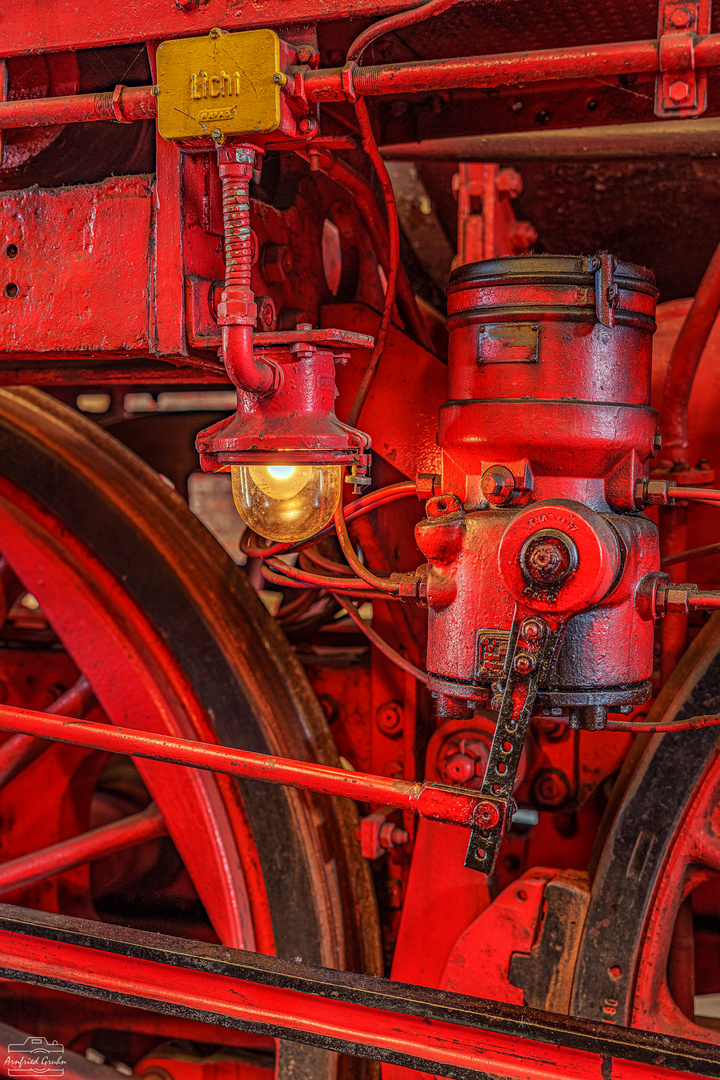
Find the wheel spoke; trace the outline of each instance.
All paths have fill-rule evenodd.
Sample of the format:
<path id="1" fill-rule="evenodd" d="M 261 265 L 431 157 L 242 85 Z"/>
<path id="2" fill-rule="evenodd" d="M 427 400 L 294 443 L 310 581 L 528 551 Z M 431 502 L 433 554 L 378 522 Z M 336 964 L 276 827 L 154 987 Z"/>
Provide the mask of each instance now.
<path id="1" fill-rule="evenodd" d="M 0 746 L 0 790 L 36 759 L 45 750 L 52 745 L 52 741 L 16 733 Z M 89 680 L 82 674 L 74 685 L 52 703 L 46 711 L 55 715 L 70 716 L 81 719 L 88 713 L 95 702 L 94 694 Z"/>
<path id="2" fill-rule="evenodd" d="M 33 853 L 19 857 L 0 865 L 0 896 L 75 867 L 160 837 L 166 835 L 167 831 L 162 817 L 156 805 L 152 804 L 143 811 L 55 844 Z"/>

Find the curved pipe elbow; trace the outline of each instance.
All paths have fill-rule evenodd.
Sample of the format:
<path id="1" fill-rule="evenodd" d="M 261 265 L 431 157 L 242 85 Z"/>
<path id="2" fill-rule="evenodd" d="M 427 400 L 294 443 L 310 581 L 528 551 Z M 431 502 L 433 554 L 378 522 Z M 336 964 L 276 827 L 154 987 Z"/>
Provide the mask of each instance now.
<path id="1" fill-rule="evenodd" d="M 222 326 L 222 358 L 229 377 L 238 389 L 261 396 L 267 396 L 274 393 L 281 387 L 283 379 L 282 372 L 278 365 L 270 361 L 258 358 L 253 351 L 253 330 L 251 326 L 243 325 Z"/>

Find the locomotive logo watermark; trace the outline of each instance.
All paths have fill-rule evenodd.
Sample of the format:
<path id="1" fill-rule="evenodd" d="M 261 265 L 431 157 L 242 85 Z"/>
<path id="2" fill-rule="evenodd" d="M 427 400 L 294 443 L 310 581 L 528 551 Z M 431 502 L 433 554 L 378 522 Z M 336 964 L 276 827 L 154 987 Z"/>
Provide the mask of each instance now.
<path id="1" fill-rule="evenodd" d="M 42 1037 L 28 1036 L 23 1043 L 8 1044 L 3 1071 L 7 1077 L 62 1077 L 67 1063 L 64 1056 L 64 1046 L 56 1041 L 50 1042 Z"/>

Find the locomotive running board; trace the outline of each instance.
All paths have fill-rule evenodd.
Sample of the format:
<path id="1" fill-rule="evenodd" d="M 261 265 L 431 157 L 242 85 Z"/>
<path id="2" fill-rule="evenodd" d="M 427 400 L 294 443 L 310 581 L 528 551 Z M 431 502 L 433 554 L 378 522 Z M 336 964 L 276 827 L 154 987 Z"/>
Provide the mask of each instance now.
<path id="1" fill-rule="evenodd" d="M 467 997 L 366 976 L 307 966 L 300 962 L 0 904 L 0 976 L 127 1005 L 139 1006 L 166 1014 L 287 1039 L 422 1070 L 459 1080 L 517 1080 L 531 1076 L 540 1080 L 571 1080 L 580 1076 L 589 1080 L 678 1080 L 682 1077 L 720 1077 L 720 1048 L 696 1042 Z"/>

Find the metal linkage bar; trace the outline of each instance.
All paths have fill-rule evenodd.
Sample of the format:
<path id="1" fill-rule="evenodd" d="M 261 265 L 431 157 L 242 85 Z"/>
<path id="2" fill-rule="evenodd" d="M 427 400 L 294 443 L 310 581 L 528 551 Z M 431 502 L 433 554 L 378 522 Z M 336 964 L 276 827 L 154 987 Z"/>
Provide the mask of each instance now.
<path id="1" fill-rule="evenodd" d="M 365 801 L 416 813 L 421 817 L 468 827 L 481 823 L 488 807 L 503 820 L 504 802 L 486 796 L 481 798 L 477 792 L 431 783 L 414 783 L 310 763 L 124 728 L 114 728 L 88 721 L 60 719 L 48 714 L 1 705 L 0 710 L 0 730 L 18 731 L 45 738 L 127 755 L 172 763 L 314 792 Z"/>
<path id="2" fill-rule="evenodd" d="M 253 953 L 106 925 L 100 937 L 95 922 L 0 905 L 0 976 L 177 1016 L 284 1038 L 464 1080 L 607 1080 L 689 1080 L 696 1077 L 720 1078 L 720 1057 L 715 1046 L 482 1000 L 361 975 L 344 973 Z"/>
<path id="3" fill-rule="evenodd" d="M 465 88 L 486 88 L 523 83 L 604 77 L 643 72 L 656 75 L 661 69 L 659 39 L 596 45 L 362 67 L 306 70 L 303 77 L 305 95 L 310 103 L 334 101 L 361 97 Z M 154 88 L 150 86 L 130 88 L 119 86 L 113 92 L 62 97 L 0 102 L 0 129 L 101 120 L 129 121 L 154 118 L 157 112 Z M 694 37 L 694 65 L 699 69 L 720 66 L 720 33 Z"/>

